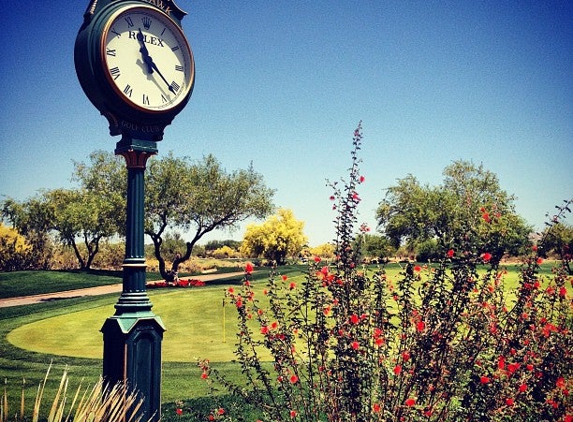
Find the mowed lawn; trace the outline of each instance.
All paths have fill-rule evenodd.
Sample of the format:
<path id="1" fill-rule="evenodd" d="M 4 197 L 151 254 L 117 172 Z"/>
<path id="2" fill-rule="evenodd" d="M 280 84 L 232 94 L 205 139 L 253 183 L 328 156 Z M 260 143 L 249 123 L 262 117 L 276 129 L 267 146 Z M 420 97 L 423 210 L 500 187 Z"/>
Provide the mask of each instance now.
<path id="1" fill-rule="evenodd" d="M 178 289 L 165 293 L 151 295 L 154 313 L 161 318 L 167 330 L 164 334 L 162 352 L 164 361 L 179 362 L 194 362 L 199 358 L 207 358 L 213 361 L 231 361 L 234 357 L 233 352 L 236 336 L 236 309 L 227 301 L 223 308 L 224 287 L 216 288 L 198 288 Z M 35 352 L 64 356 L 100 359 L 102 355 L 102 335 L 100 330 L 106 318 L 114 314 L 114 301 L 110 301 L 109 305 L 70 313 L 37 321 L 17 328 L 8 334 L 7 340 L 17 347 Z"/>
<path id="2" fill-rule="evenodd" d="M 164 362 L 194 362 L 199 358 L 207 358 L 214 362 L 226 362 L 235 359 L 233 352 L 236 340 L 236 309 L 227 301 L 223 307 L 226 285 L 155 291 L 150 292 L 153 310 L 162 320 L 167 330 L 164 335 L 162 353 Z M 103 306 L 72 312 L 36 321 L 19 327 L 8 333 L 7 340 L 16 347 L 33 352 L 62 356 L 99 359 L 102 355 L 102 335 L 100 330 L 106 318 L 114 314 L 114 298 Z M 517 285 L 518 275 L 516 268 L 510 268 L 505 277 L 506 288 L 512 289 Z M 264 279 L 254 284 L 256 297 L 264 303 L 266 299 L 262 292 L 265 286 Z M 401 269 L 398 265 L 392 265 L 387 269 L 390 282 L 396 279 Z M 289 282 L 293 281 L 299 285 L 305 280 L 304 274 L 296 273 L 289 276 Z M 423 268 L 421 272 L 423 279 L 428 269 Z"/>

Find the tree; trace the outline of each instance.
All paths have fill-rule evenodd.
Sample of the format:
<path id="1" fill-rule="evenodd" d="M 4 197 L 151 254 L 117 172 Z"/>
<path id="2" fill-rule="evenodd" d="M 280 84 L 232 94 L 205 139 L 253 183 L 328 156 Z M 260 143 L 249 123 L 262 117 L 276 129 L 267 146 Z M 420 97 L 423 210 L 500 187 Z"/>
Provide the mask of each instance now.
<path id="1" fill-rule="evenodd" d="M 335 245 L 331 243 L 324 243 L 319 245 L 308 250 L 308 254 L 327 259 L 331 259 L 335 257 Z M 308 255 L 304 253 L 306 251 L 303 251 L 303 255 Z"/>
<path id="2" fill-rule="evenodd" d="M 198 162 L 191 162 L 189 158 L 176 158 L 171 153 L 159 160 L 153 160 L 149 163 L 146 179 L 145 233 L 151 237 L 154 245 L 154 254 L 159 263 L 159 269 L 163 278 L 169 281 L 174 279 L 180 264 L 190 258 L 194 245 L 206 234 L 216 229 L 234 229 L 241 222 L 249 218 L 264 218 L 273 210 L 272 199 L 274 192 L 265 185 L 263 177 L 250 166 L 245 170 L 226 172 L 213 155 L 208 155 Z M 187 242 L 184 250 L 174 256 L 171 268 L 167 270 L 166 259 L 162 249 L 165 234 L 167 229 L 176 229 L 192 232 L 192 240 Z"/>
<path id="3" fill-rule="evenodd" d="M 373 234 L 363 233 L 356 237 L 355 242 L 356 246 L 360 249 L 361 255 L 368 261 L 383 260 L 391 256 L 396 252 L 396 248 L 392 246 L 391 242 L 387 237 Z"/>
<path id="4" fill-rule="evenodd" d="M 398 180 L 398 184 L 389 188 L 385 198 L 380 202 L 376 215 L 380 230 L 390 238 L 396 247 L 405 242 L 410 248 L 428 239 L 435 239 L 442 252 L 452 249 L 459 253 L 472 252 L 491 254 L 493 260 L 500 260 L 504 253 L 517 254 L 522 251 L 531 228 L 525 222 L 514 210 L 514 197 L 501 189 L 497 176 L 480 165 L 465 161 L 456 161 L 444 169 L 444 183 L 438 186 L 421 185 L 412 174 Z"/>
<path id="5" fill-rule="evenodd" d="M 292 211 L 287 209 L 279 209 L 276 215 L 272 216 L 261 225 L 252 224 L 247 227 L 241 248 L 241 253 L 248 256 L 263 257 L 280 265 L 285 265 L 287 257 L 297 256 L 301 251 L 307 242 L 307 237 L 303 234 L 304 222 L 296 220 Z"/>
<path id="6" fill-rule="evenodd" d="M 552 251 L 559 256 L 565 269 L 569 275 L 573 275 L 573 268 L 571 264 L 573 257 L 573 226 L 564 221 L 566 213 L 571 213 L 571 205 L 573 202 L 573 198 L 569 200 L 564 200 L 563 206 L 556 206 L 559 212 L 551 218 L 551 221 L 546 223 L 547 227 L 542 236 L 540 243 L 544 254 L 546 254 Z"/>
<path id="7" fill-rule="evenodd" d="M 0 271 L 18 271 L 26 269 L 29 267 L 32 248 L 27 242 L 24 236 L 20 235 L 17 231 L 0 223 Z"/>
<path id="8" fill-rule="evenodd" d="M 53 249 L 52 240 L 49 234 L 50 228 L 49 210 L 45 206 L 42 198 L 39 195 L 35 197 L 21 202 L 8 198 L 1 203 L 1 210 L 3 218 L 11 224 L 13 228 L 26 238 L 27 243 L 32 247 L 30 259 L 30 267 L 37 269 L 49 269 L 51 265 L 51 259 L 53 255 Z"/>
<path id="9" fill-rule="evenodd" d="M 80 188 L 75 190 L 58 189 L 50 191 L 45 194 L 46 205 L 51 211 L 51 228 L 57 232 L 61 242 L 73 248 L 81 270 L 90 269 L 94 259 L 99 250 L 99 244 L 102 239 L 111 237 L 118 232 L 113 206 L 109 199 L 97 192 Z M 85 254 L 79 247 L 79 243 L 83 243 Z"/>

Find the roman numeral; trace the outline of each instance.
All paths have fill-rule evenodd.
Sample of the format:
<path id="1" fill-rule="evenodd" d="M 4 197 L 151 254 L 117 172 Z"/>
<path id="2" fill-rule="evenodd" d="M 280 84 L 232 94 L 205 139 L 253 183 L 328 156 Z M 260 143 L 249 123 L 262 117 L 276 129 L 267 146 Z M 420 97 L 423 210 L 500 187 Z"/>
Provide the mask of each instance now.
<path id="1" fill-rule="evenodd" d="M 106 48 L 106 54 L 110 56 L 116 56 L 116 51 L 117 50 L 113 49 Z"/>
<path id="2" fill-rule="evenodd" d="M 169 100 L 163 95 L 165 94 L 161 94 L 161 97 L 162 103 L 165 103 Z"/>
<path id="3" fill-rule="evenodd" d="M 149 97 L 145 94 L 143 94 L 143 98 L 142 102 L 144 105 L 148 105 L 150 104 Z"/>
<path id="4" fill-rule="evenodd" d="M 175 65 L 175 70 L 178 71 L 182 71 L 184 70 L 183 66 L 179 65 Z"/>
<path id="5" fill-rule="evenodd" d="M 176 93 L 181 87 L 175 82 L 173 81 L 171 84 L 171 86 L 172 90 Z"/>
<path id="6" fill-rule="evenodd" d="M 127 22 L 128 26 L 128 28 L 130 28 L 134 26 L 133 22 L 132 21 L 131 17 L 126 17 L 125 20 Z"/>
<path id="7" fill-rule="evenodd" d="M 131 88 L 129 84 L 127 84 L 123 91 L 127 96 L 131 98 L 133 89 Z"/>
<path id="8" fill-rule="evenodd" d="M 118 38 L 121 37 L 121 34 L 117 32 L 113 27 L 111 30 L 111 31 L 114 35 L 115 34 Z"/>
<path id="9" fill-rule="evenodd" d="M 110 69 L 110 73 L 114 80 L 118 79 L 120 76 L 120 71 L 119 67 L 115 67 Z"/>

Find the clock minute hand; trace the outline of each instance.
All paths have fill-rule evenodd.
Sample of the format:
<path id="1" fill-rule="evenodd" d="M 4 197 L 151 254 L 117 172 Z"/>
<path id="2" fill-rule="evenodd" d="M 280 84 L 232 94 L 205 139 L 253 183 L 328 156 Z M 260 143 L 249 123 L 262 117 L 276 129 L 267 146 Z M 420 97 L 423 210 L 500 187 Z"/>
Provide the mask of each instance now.
<path id="1" fill-rule="evenodd" d="M 158 73 L 161 78 L 167 85 L 169 90 L 174 94 L 175 94 L 175 90 L 162 74 L 159 70 L 157 66 L 150 56 L 148 56 L 149 60 L 149 65 Z"/>

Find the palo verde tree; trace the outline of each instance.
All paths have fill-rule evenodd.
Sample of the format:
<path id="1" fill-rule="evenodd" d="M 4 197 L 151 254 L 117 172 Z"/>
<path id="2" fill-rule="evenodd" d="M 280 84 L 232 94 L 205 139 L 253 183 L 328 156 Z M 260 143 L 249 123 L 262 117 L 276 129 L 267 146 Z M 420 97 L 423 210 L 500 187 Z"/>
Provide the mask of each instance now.
<path id="1" fill-rule="evenodd" d="M 178 158 L 169 154 L 158 160 L 151 160 L 148 164 L 146 180 L 146 206 L 145 215 L 146 219 L 145 232 L 153 240 L 155 256 L 159 263 L 159 269 L 163 278 L 169 281 L 174 279 L 180 264 L 190 258 L 194 245 L 206 234 L 216 229 L 232 229 L 247 218 L 265 218 L 273 209 L 272 198 L 275 192 L 264 184 L 263 176 L 256 172 L 251 165 L 246 169 L 227 172 L 213 155 L 205 156 L 201 161 L 193 162 L 188 158 Z M 186 243 L 185 250 L 173 257 L 171 268 L 167 269 L 166 258 L 162 251 L 164 237 L 169 229 L 176 229 L 191 233 L 192 239 Z"/>
<path id="2" fill-rule="evenodd" d="M 241 253 L 248 256 L 259 257 L 263 257 L 268 260 L 276 262 L 277 265 L 284 265 L 288 256 L 296 256 L 300 253 L 307 242 L 307 238 L 303 233 L 304 222 L 296 220 L 292 210 L 284 209 L 279 209 L 276 215 L 274 215 L 260 225 L 251 224 L 247 227 L 241 247 Z"/>
<path id="3" fill-rule="evenodd" d="M 442 252 L 449 249 L 461 250 L 478 254 L 488 251 L 494 260 L 500 260 L 504 253 L 515 255 L 522 251 L 531 228 L 526 223 L 514 210 L 514 197 L 501 188 L 497 176 L 482 165 L 477 166 L 467 161 L 455 161 L 443 170 L 444 180 L 442 185 L 436 186 L 422 185 L 412 174 L 398 180 L 397 184 L 388 188 L 386 196 L 380 203 L 376 215 L 380 230 L 393 241 L 396 247 L 405 242 L 410 248 L 430 239 L 435 239 Z"/>

